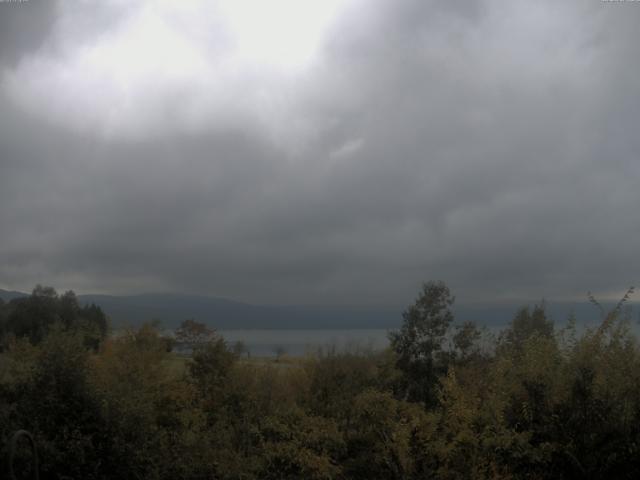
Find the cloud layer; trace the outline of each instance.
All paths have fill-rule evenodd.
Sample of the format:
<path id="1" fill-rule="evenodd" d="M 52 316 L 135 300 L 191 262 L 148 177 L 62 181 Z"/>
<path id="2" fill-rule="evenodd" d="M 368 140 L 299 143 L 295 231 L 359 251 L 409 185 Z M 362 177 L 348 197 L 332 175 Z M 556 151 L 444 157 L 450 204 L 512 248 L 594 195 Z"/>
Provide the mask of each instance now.
<path id="1" fill-rule="evenodd" d="M 97 7 L 86 2 L 49 4 L 0 3 L 0 19 L 19 14 L 23 26 L 0 49 L 0 287 L 25 288 L 41 282 L 85 292 L 110 292 L 166 290 L 208 294 L 264 303 L 366 304 L 407 304 L 423 279 L 445 279 L 462 300 L 582 296 L 587 289 L 611 294 L 635 282 L 640 263 L 634 253 L 639 226 L 640 137 L 637 133 L 640 108 L 637 58 L 639 3 L 470 1 L 457 8 L 450 2 L 354 0 L 335 5 L 309 41 L 305 55 L 278 56 L 288 36 L 266 53 L 245 46 L 223 3 L 125 2 L 114 0 Z M 276 23 L 248 43 L 277 34 Z M 292 40 L 301 28 L 289 25 Z"/>

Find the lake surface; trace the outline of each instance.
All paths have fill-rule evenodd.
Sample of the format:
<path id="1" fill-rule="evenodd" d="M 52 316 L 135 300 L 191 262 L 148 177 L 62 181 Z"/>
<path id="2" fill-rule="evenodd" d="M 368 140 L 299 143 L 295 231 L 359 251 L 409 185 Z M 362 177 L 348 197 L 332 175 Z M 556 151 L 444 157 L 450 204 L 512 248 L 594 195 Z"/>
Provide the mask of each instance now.
<path id="1" fill-rule="evenodd" d="M 252 356 L 276 356 L 276 352 L 280 350 L 288 355 L 297 356 L 316 353 L 320 350 L 335 348 L 336 351 L 349 351 L 369 349 L 376 350 L 384 349 L 388 344 L 387 334 L 388 330 L 384 329 L 358 329 L 348 330 L 304 329 L 299 330 L 289 329 L 278 330 L 258 329 L 247 329 L 245 330 L 222 330 L 218 331 L 232 348 L 237 341 L 242 341 Z"/>
<path id="2" fill-rule="evenodd" d="M 389 329 L 221 329 L 216 331 L 221 334 L 231 348 L 239 341 L 243 342 L 245 347 L 252 356 L 267 357 L 276 356 L 278 351 L 293 356 L 302 356 L 308 354 L 317 354 L 320 350 L 325 351 L 332 349 L 338 352 L 353 351 L 381 350 L 389 346 L 388 335 Z M 486 327 L 487 334 L 481 342 L 482 348 L 491 349 L 493 344 L 490 338 L 496 338 L 507 325 L 493 325 Z M 595 328 L 599 325 L 599 321 L 580 322 L 576 327 L 577 334 L 581 335 L 587 327 Z M 640 338 L 640 322 L 631 320 L 630 325 L 632 332 Z M 565 326 L 566 322 L 555 322 L 556 333 Z"/>

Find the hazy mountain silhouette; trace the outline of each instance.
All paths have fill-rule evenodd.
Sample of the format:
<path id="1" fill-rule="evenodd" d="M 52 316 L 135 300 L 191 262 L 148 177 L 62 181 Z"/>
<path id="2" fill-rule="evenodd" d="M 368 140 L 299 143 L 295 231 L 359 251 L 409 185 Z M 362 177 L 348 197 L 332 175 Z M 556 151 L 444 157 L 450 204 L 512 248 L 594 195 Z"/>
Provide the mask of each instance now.
<path id="1" fill-rule="evenodd" d="M 192 318 L 220 329 L 253 329 L 286 328 L 293 329 L 396 328 L 401 324 L 403 307 L 325 306 L 272 306 L 256 305 L 207 296 L 163 293 L 124 296 L 106 295 L 78 295 L 81 304 L 95 303 L 101 307 L 109 317 L 114 327 L 133 326 L 152 320 L 159 320 L 164 327 L 173 328 L 185 319 Z M 514 301 L 501 303 L 456 304 L 454 310 L 457 322 L 471 320 L 479 325 L 494 326 L 506 325 L 521 306 L 537 302 Z M 557 324 L 563 324 L 572 311 L 580 323 L 595 324 L 600 317 L 596 308 L 585 300 L 581 302 L 547 302 L 547 312 Z M 0 290 L 0 298 L 6 301 L 28 295 L 26 292 Z M 611 308 L 615 304 L 603 302 L 604 308 Z"/>
<path id="2" fill-rule="evenodd" d="M 29 294 L 17 291 L 9 291 L 1 289 L 0 290 L 0 298 L 6 302 L 7 302 L 15 298 L 19 298 L 24 297 L 29 295 Z"/>

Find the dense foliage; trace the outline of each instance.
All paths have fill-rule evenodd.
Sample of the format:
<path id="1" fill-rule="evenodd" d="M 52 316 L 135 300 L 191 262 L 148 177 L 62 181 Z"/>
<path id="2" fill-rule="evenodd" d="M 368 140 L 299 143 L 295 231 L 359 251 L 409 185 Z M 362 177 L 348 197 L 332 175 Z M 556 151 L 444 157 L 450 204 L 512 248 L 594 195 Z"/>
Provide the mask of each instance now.
<path id="1" fill-rule="evenodd" d="M 277 362 L 240 358 L 223 340 L 190 320 L 180 332 L 195 347 L 189 358 L 171 353 L 157 329 L 150 325 L 107 338 L 97 307 L 78 307 L 71 293 L 58 297 L 52 290 L 38 288 L 30 298 L 0 305 L 3 352 L 0 357 L 0 432 L 4 444 L 9 433 L 23 427 L 34 433 L 41 452 L 42 478 L 126 479 L 429 479 L 489 478 L 518 479 L 575 478 L 636 478 L 640 471 L 640 349 L 620 305 L 594 329 L 579 330 L 573 321 L 559 331 L 547 317 L 543 306 L 518 311 L 510 325 L 496 338 L 470 324 L 455 325 L 450 308 L 454 298 L 443 283 L 428 283 L 405 313 L 401 329 L 390 335 L 391 347 L 383 352 L 322 353 L 303 359 L 282 358 Z"/>
<path id="2" fill-rule="evenodd" d="M 31 344 L 37 344 L 44 340 L 52 328 L 61 329 L 69 332 L 82 333 L 84 345 L 95 350 L 108 333 L 108 323 L 107 318 L 101 308 L 93 304 L 85 306 L 80 305 L 76 296 L 72 290 L 60 295 L 52 288 L 39 285 L 34 288 L 30 296 L 22 298 L 16 298 L 5 304 L 0 298 L 0 352 L 15 338 L 27 338 Z"/>

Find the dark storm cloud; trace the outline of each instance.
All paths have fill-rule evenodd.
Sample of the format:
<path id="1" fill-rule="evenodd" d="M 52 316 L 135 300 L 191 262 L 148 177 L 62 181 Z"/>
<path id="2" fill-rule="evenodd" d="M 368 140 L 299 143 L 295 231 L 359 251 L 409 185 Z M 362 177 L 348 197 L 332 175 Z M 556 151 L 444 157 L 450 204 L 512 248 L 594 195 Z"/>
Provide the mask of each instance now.
<path id="1" fill-rule="evenodd" d="M 640 99 L 634 50 L 640 7 L 636 4 L 529 2 L 356 2 L 332 28 L 319 63 L 293 87 L 281 89 L 266 77 L 242 87 L 251 100 L 259 89 L 287 100 L 274 117 L 241 104 L 237 108 L 217 101 L 196 120 L 182 114 L 185 105 L 209 105 L 206 95 L 170 85 L 129 92 L 130 103 L 151 114 L 131 113 L 136 135 L 91 133 L 86 127 L 100 126 L 106 114 L 121 115 L 100 102 L 109 92 L 94 92 L 96 99 L 53 114 L 31 109 L 27 74 L 64 68 L 64 47 L 49 50 L 50 60 L 19 64 L 6 81 L 0 120 L 0 223 L 0 284 L 25 289 L 39 281 L 84 291 L 179 290 L 273 303 L 405 303 L 411 300 L 421 280 L 443 278 L 462 299 L 582 295 L 587 290 L 607 292 L 633 283 L 640 264 L 633 249 L 639 230 L 640 137 L 636 134 Z M 113 6 L 91 29 L 68 13 L 58 19 L 88 44 L 125 20 Z M 81 93 L 86 83 L 79 81 L 76 98 L 92 98 Z M 233 81 L 220 91 L 238 92 Z"/>

